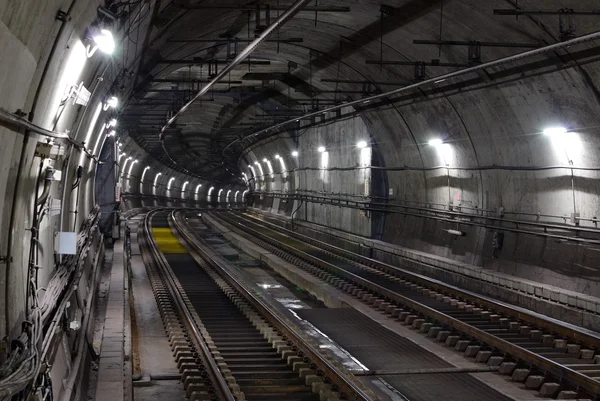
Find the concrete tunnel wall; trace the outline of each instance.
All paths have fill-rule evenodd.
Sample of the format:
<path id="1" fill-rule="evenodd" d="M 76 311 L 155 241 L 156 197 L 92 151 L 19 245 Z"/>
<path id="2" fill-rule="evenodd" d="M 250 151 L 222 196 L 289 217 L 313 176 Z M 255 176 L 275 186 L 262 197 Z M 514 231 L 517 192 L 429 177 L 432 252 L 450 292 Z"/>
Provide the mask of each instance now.
<path id="1" fill-rule="evenodd" d="M 102 109 L 101 102 L 108 92 L 114 71 L 106 66 L 110 59 L 99 52 L 87 59 L 83 33 L 96 17 L 98 8 L 104 1 L 74 1 L 68 20 L 59 36 L 62 22 L 56 19 L 57 10 L 67 11 L 68 5 L 64 1 L 40 0 L 35 2 L 35 12 L 31 12 L 31 2 L 1 0 L 0 5 L 0 48 L 3 55 L 0 59 L 0 90 L 5 96 L 0 97 L 0 107 L 10 113 L 22 111 L 28 119 L 30 111 L 34 111 L 32 122 L 46 129 L 61 132 L 69 131 L 76 142 L 84 142 L 89 154 L 98 155 L 109 132 L 104 126 L 111 113 Z M 33 156 L 37 141 L 47 142 L 45 138 L 32 133 L 27 137 L 25 132 L 8 125 L 0 128 L 0 200 L 0 256 L 8 256 L 9 263 L 0 262 L 0 297 L 3 301 L 0 310 L 0 338 L 18 331 L 25 316 L 26 281 L 31 233 L 27 230 L 31 227 L 36 181 L 41 159 Z M 47 206 L 47 216 L 39 226 L 40 253 L 38 286 L 43 288 L 55 272 L 54 253 L 57 231 L 78 231 L 81 223 L 95 204 L 94 193 L 96 162 L 82 151 L 65 146 L 64 142 L 58 141 L 51 152 L 60 154 L 58 159 L 46 159 L 43 168 L 51 166 L 62 173 L 62 179 L 53 181 Z M 69 103 L 61 107 L 61 100 L 67 88 L 81 82 L 94 94 L 86 107 Z M 70 190 L 75 180 L 77 166 L 83 166 L 82 179 L 78 190 Z M 61 214 L 64 187 L 69 205 Z M 152 158 L 140 149 L 138 153 L 140 160 Z M 173 173 L 181 181 L 193 180 L 179 173 Z M 153 166 L 168 171 L 167 167 L 153 160 Z M 103 81 L 96 79 L 106 71 Z M 181 198 L 181 191 L 175 197 Z"/>
<path id="2" fill-rule="evenodd" d="M 600 106 L 596 92 L 587 79 L 587 72 L 571 69 L 484 89 L 385 110 L 365 111 L 355 118 L 321 127 L 298 130 L 298 146 L 290 137 L 267 140 L 252 149 L 240 160 L 240 168 L 250 176 L 248 165 L 277 154 L 286 156 L 290 163 L 288 175 L 295 178 L 289 191 L 319 194 L 326 197 L 364 197 L 365 178 L 359 175 L 360 170 L 342 171 L 327 171 L 321 163 L 317 146 L 326 146 L 329 156 L 328 169 L 360 166 L 356 141 L 367 139 L 380 155 L 385 167 L 413 166 L 421 169 L 448 165 L 449 169 L 426 171 L 386 171 L 385 178 L 371 182 L 371 191 L 388 194 L 388 202 L 408 206 L 448 210 L 449 203 L 454 211 L 493 217 L 503 208 L 505 219 L 532 221 L 570 225 L 572 212 L 584 218 L 594 218 L 598 215 L 599 173 L 569 167 L 600 168 L 598 142 Z M 389 213 L 384 222 L 383 240 L 479 266 L 589 294 L 599 296 L 598 247 L 499 229 L 505 234 L 503 248 L 494 256 L 491 243 L 494 229 L 440 221 L 406 214 Z M 310 203 L 299 208 L 294 217 L 366 236 L 376 236 L 375 227 L 367 214 L 342 207 Z M 290 208 L 281 209 L 277 199 L 271 201 L 257 195 L 255 205 L 273 213 L 291 214 Z M 549 166 L 562 167 L 533 171 L 479 170 L 484 166 L 507 166 L 530 168 Z M 284 181 L 279 176 L 260 184 L 258 191 L 278 191 Z M 543 135 L 543 129 L 562 125 L 570 131 L 565 138 Z M 457 237 L 448 233 L 447 229 L 462 230 L 466 235 Z M 428 144 L 434 138 L 443 139 L 444 145 L 437 147 Z M 580 226 L 596 227 L 593 222 L 581 220 Z M 296 147 L 300 153 L 298 159 L 290 156 Z M 466 171 L 452 168 L 474 168 Z"/>

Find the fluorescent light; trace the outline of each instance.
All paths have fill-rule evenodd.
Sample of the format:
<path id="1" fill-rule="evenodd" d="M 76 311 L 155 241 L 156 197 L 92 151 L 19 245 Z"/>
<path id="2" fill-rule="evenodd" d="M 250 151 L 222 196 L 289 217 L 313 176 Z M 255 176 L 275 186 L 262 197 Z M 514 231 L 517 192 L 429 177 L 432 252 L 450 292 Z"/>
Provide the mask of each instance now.
<path id="1" fill-rule="evenodd" d="M 268 161 L 267 157 L 266 159 L 265 157 L 263 160 L 264 163 L 267 163 Z"/>
<path id="2" fill-rule="evenodd" d="M 281 158 L 280 157 L 280 155 L 276 154 L 274 157 L 277 159 Z"/>
<path id="3" fill-rule="evenodd" d="M 326 151 L 326 148 L 324 146 L 320 146 L 319 148 L 318 146 L 318 152 L 322 153 Z"/>
<path id="4" fill-rule="evenodd" d="M 117 108 L 119 103 L 119 101 L 117 97 L 115 96 L 113 96 L 109 98 L 106 103 L 109 107 L 113 108 Z"/>
<path id="5" fill-rule="evenodd" d="M 545 129 L 544 129 L 543 133 L 548 136 L 552 136 L 565 134 L 567 133 L 567 129 L 564 127 L 550 127 Z"/>
<path id="6" fill-rule="evenodd" d="M 366 148 L 368 144 L 367 143 L 366 141 L 362 140 L 357 143 L 357 147 L 360 149 Z"/>
<path id="7" fill-rule="evenodd" d="M 294 151 L 291 153 L 293 157 L 298 157 L 299 153 L 298 151 Z"/>
<path id="8" fill-rule="evenodd" d="M 98 35 L 96 35 L 92 38 L 96 45 L 98 49 L 104 53 L 109 55 L 113 53 L 115 49 L 115 44 L 114 39 L 112 33 L 108 30 L 102 29 Z"/>
<path id="9" fill-rule="evenodd" d="M 440 139 L 432 139 L 427 143 L 431 146 L 435 147 L 439 146 L 443 144 L 443 141 Z"/>

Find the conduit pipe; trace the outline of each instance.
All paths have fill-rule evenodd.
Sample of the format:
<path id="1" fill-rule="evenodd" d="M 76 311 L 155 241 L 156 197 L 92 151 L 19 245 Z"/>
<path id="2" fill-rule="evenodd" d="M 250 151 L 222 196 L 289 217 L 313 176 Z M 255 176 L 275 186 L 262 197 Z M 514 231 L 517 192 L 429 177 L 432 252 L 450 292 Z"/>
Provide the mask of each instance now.
<path id="1" fill-rule="evenodd" d="M 72 139 L 66 134 L 48 130 L 37 125 L 20 116 L 12 113 L 0 107 L 0 122 L 36 133 L 43 136 L 59 140 L 63 140 L 80 149 L 85 149 L 84 145 Z M 91 158 L 96 158 L 87 151 L 86 152 Z"/>
<path id="2" fill-rule="evenodd" d="M 512 62 L 554 51 L 565 49 L 575 45 L 595 40 L 600 38 L 600 30 L 592 33 L 536 49 L 530 50 L 471 67 L 448 73 L 397 89 L 380 94 L 344 103 L 307 114 L 303 116 L 294 118 L 261 130 L 249 135 L 255 136 L 282 128 L 293 123 L 300 119 L 309 119 L 323 114 L 340 110 L 346 107 L 357 106 L 370 103 L 374 101 L 380 100 L 431 84 L 435 85 L 445 80 L 480 71 L 487 68 L 495 67 Z M 237 139 L 227 145 L 223 150 L 223 153 L 234 144 L 241 140 Z"/>
<path id="3" fill-rule="evenodd" d="M 269 26 L 265 30 L 260 36 L 253 41 L 228 65 L 218 74 L 175 114 L 170 118 L 162 128 L 159 137 L 164 151 L 167 156 L 174 164 L 179 165 L 170 155 L 164 142 L 165 132 L 175 121 L 179 116 L 183 113 L 199 98 L 205 94 L 217 83 L 222 79 L 253 52 L 259 44 L 263 42 L 273 31 L 283 25 L 311 0 L 298 0 L 286 11 Z M 195 176 L 199 178 L 207 178 L 196 175 Z M 184 168 L 187 174 L 191 173 Z"/>
<path id="4" fill-rule="evenodd" d="M 217 83 L 226 76 L 231 71 L 251 54 L 259 44 L 263 42 L 272 32 L 284 24 L 299 11 L 304 6 L 311 0 L 298 0 L 286 11 L 269 26 L 265 30 L 260 36 L 253 41 L 228 65 L 218 74 L 175 114 L 169 119 L 161 130 L 160 139 L 163 140 L 165 132 L 181 114 L 185 112 L 196 100 L 205 94 Z"/>

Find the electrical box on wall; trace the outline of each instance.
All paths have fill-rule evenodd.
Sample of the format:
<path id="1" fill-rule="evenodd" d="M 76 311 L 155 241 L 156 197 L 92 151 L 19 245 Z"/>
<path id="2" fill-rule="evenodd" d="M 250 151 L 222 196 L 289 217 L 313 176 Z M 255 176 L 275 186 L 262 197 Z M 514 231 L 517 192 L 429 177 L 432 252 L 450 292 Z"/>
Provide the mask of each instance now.
<path id="1" fill-rule="evenodd" d="M 34 155 L 36 157 L 45 158 L 49 158 L 53 144 L 46 142 L 37 142 Z"/>
<path id="2" fill-rule="evenodd" d="M 77 252 L 77 234 L 74 232 L 58 232 L 57 236 L 57 240 L 55 244 L 56 250 L 57 253 L 63 255 L 75 255 Z"/>

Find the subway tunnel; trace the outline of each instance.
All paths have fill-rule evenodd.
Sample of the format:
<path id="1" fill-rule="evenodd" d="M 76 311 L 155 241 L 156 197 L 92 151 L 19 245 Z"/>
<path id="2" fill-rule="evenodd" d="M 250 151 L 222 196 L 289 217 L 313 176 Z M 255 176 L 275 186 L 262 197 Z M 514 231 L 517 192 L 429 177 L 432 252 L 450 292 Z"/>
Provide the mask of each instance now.
<path id="1" fill-rule="evenodd" d="M 0 349 L 0 400 L 408 400 L 469 400 L 600 399 L 600 37 L 597 0 L 391 0 L 384 2 L 365 0 L 172 0 L 0 0 Z"/>

